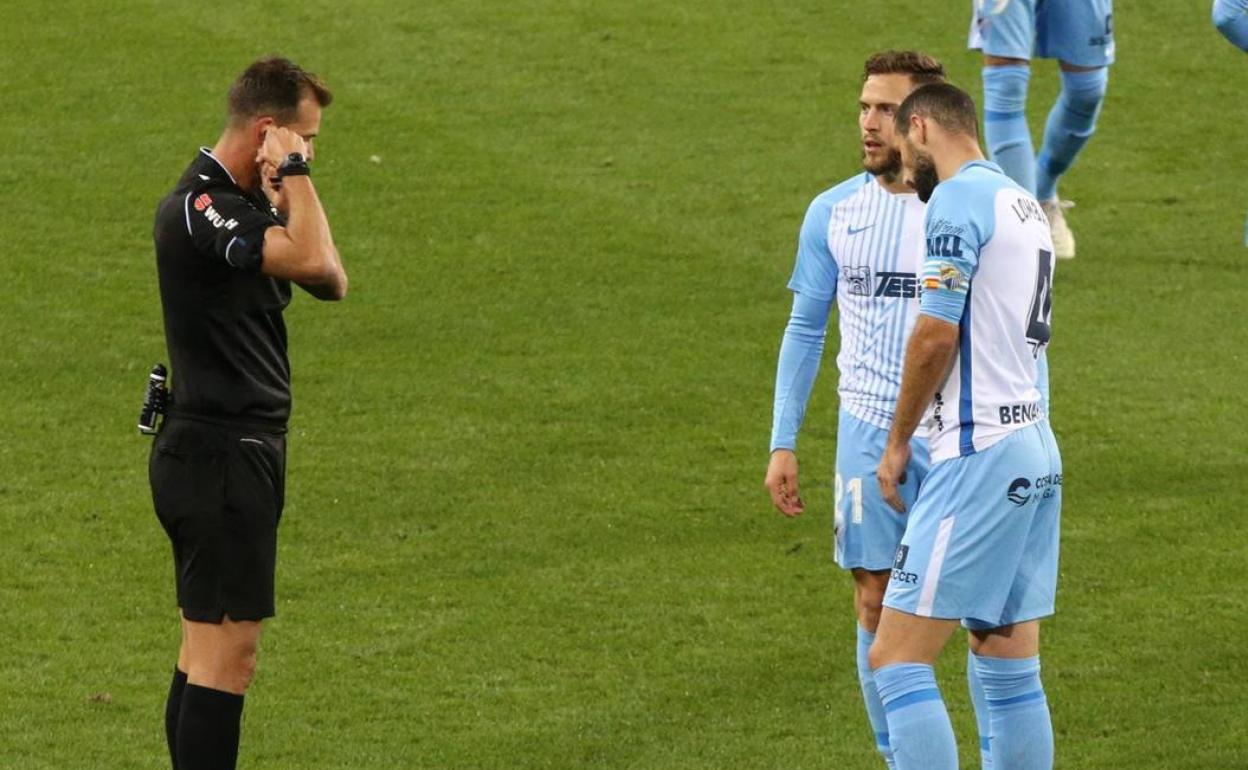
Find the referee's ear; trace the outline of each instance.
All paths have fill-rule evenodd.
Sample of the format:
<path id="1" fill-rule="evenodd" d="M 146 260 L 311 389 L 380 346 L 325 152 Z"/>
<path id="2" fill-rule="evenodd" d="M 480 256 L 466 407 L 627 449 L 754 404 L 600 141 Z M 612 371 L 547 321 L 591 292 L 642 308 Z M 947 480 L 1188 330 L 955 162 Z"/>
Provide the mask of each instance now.
<path id="1" fill-rule="evenodd" d="M 267 131 L 272 127 L 276 125 L 275 119 L 271 116 L 259 116 L 251 124 L 249 132 L 249 136 L 255 148 L 257 149 L 263 145 Z"/>

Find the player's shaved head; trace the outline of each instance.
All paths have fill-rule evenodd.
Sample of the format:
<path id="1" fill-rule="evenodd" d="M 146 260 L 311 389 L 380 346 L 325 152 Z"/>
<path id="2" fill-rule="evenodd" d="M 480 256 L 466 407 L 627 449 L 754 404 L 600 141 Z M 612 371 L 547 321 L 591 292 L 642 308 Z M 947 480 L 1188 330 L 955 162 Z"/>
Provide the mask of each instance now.
<path id="1" fill-rule="evenodd" d="M 942 64 L 934 58 L 920 51 L 906 50 L 890 50 L 877 53 L 868 58 L 864 65 L 863 82 L 874 75 L 900 74 L 909 76 L 914 86 L 945 82 L 945 72 Z"/>
<path id="2" fill-rule="evenodd" d="M 895 116 L 897 130 L 903 137 L 908 135 L 912 117 L 918 117 L 932 121 L 951 134 L 959 134 L 978 139 L 978 119 L 974 100 L 968 93 L 950 83 L 937 83 L 922 86 L 913 91 L 900 105 Z"/>

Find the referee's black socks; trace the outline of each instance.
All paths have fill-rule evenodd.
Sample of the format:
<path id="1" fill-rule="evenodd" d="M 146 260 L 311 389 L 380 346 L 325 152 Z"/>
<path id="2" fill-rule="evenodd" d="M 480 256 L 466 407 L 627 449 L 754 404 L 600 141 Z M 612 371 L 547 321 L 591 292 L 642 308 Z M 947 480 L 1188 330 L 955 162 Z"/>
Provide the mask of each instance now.
<path id="1" fill-rule="evenodd" d="M 244 701 L 244 696 L 186 683 L 181 699 L 181 707 L 176 733 L 176 756 L 175 767 L 179 770 L 234 770 L 238 753 L 241 717 Z"/>
<path id="2" fill-rule="evenodd" d="M 176 739 L 181 707 L 182 697 L 187 684 L 187 674 L 175 668 L 165 707 L 165 729 L 173 770 L 180 770 L 177 758 Z"/>

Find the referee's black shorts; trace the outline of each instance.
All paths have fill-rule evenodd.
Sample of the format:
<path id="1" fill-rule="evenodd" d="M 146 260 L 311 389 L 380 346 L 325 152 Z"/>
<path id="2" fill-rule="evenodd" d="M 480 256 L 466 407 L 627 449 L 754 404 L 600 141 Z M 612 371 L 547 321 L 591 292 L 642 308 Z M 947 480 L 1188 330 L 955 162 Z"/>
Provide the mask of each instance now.
<path id="1" fill-rule="evenodd" d="M 257 620 L 275 615 L 274 586 L 277 528 L 284 504 L 285 432 L 268 428 L 172 416 L 165 421 L 153 445 L 149 463 L 149 475 L 156 513 L 173 546 L 177 602 L 187 620 L 218 623 L 227 615 L 232 620 Z"/>

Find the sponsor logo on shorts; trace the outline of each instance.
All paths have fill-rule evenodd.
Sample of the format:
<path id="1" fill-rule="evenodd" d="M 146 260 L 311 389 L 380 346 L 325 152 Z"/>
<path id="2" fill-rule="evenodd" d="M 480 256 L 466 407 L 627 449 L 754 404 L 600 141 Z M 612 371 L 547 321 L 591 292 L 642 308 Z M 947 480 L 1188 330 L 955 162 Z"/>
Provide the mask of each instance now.
<path id="1" fill-rule="evenodd" d="M 1032 485 L 1028 479 L 1019 477 L 1015 479 L 1010 485 L 1008 489 L 1007 496 L 1008 500 L 1016 506 L 1020 507 L 1026 504 L 1031 498 L 1030 490 Z"/>
<path id="2" fill-rule="evenodd" d="M 1007 499 L 1016 506 L 1020 507 L 1031 501 L 1051 498 L 1056 494 L 1057 488 L 1062 485 L 1062 473 L 1043 475 L 1032 480 L 1027 478 L 1019 477 L 1012 481 L 1007 491 Z"/>
<path id="3" fill-rule="evenodd" d="M 871 274 L 871 270 L 869 266 L 865 266 L 857 267 L 851 266 L 844 269 L 843 274 L 848 284 L 848 294 L 856 296 L 871 296 L 871 287 L 872 281 Z"/>
<path id="4" fill-rule="evenodd" d="M 903 544 L 898 546 L 895 556 L 891 577 L 892 581 L 917 585 L 917 574 L 912 572 L 908 572 L 904 570 L 905 565 L 908 557 L 909 546 Z"/>

